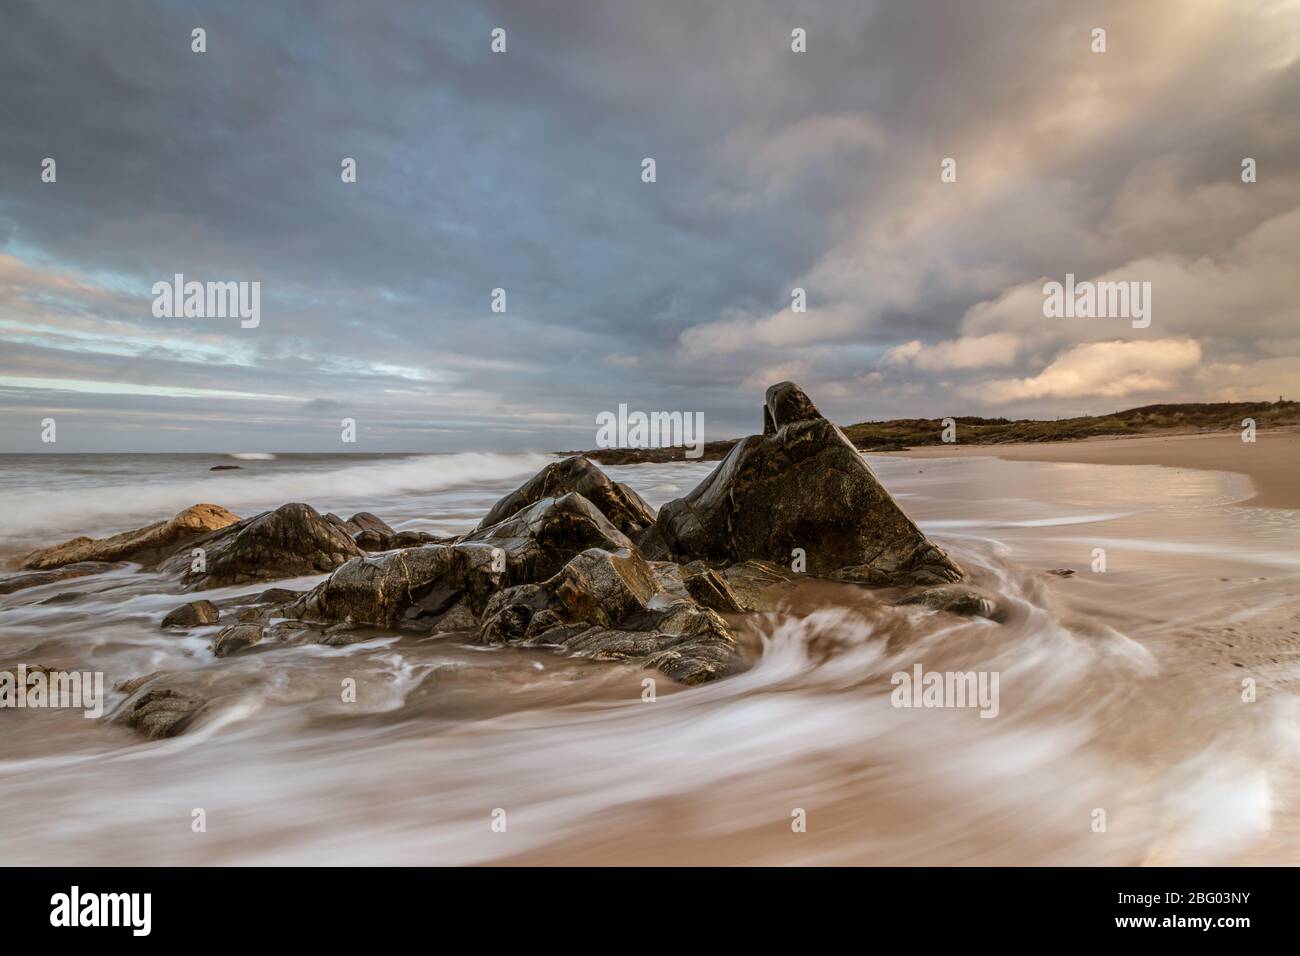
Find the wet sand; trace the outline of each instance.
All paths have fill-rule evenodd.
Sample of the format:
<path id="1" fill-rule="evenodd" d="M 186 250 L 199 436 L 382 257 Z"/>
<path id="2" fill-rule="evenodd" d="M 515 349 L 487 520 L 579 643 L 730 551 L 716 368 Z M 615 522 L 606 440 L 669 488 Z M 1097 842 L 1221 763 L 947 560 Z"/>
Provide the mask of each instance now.
<path id="1" fill-rule="evenodd" d="M 1073 442 L 983 445 L 961 444 L 922 447 L 887 454 L 898 457 L 919 458 L 947 458 L 991 455 L 1002 459 L 1124 465 L 1157 465 L 1171 468 L 1225 471 L 1248 475 L 1257 494 L 1241 503 L 1253 507 L 1300 509 L 1300 428 L 1287 427 L 1257 432 L 1255 443 L 1242 442 L 1240 432 L 1150 435 L 1122 438 L 1087 439 Z"/>

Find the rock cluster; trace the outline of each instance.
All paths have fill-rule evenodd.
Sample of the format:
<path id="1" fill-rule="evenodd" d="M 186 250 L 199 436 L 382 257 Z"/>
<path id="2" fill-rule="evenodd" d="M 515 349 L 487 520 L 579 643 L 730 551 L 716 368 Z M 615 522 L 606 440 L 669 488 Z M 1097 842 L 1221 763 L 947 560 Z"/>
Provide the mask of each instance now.
<path id="1" fill-rule="evenodd" d="M 992 616 L 991 603 L 958 584 L 963 571 L 911 522 L 876 478 L 862 456 L 797 385 L 786 382 L 767 390 L 761 434 L 742 439 L 698 487 L 658 511 L 581 455 L 555 461 L 495 505 L 472 532 L 450 539 L 395 530 L 373 514 L 359 512 L 346 521 L 297 502 L 244 520 L 213 506 L 199 505 L 166 522 L 97 542 L 82 538 L 29 556 L 30 568 L 51 568 L 76 562 L 135 560 L 175 573 L 188 591 L 328 572 L 327 578 L 305 593 L 274 589 L 236 604 L 195 601 L 172 612 L 163 622 L 168 628 L 222 625 L 210 638 L 214 657 L 257 651 L 257 645 L 309 635 L 328 643 L 345 642 L 348 629 L 379 628 L 427 633 L 457 631 L 483 643 L 547 647 L 566 654 L 642 665 L 689 685 L 731 674 L 745 665 L 733 629 L 736 614 L 774 607 L 801 573 L 836 581 L 911 589 L 901 600 L 944 611 Z M 152 737 L 180 732 L 204 706 L 201 688 L 153 676 L 136 684 L 119 717 Z"/>

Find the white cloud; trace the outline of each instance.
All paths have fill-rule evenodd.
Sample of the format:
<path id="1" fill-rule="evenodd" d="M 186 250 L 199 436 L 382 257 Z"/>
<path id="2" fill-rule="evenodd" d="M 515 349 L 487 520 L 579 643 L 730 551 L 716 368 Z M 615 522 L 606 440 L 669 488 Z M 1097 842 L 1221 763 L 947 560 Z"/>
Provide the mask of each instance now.
<path id="1" fill-rule="evenodd" d="M 1176 387 L 1183 373 L 1199 365 L 1202 353 L 1200 345 L 1192 339 L 1164 339 L 1152 341 L 1117 341 L 1095 342 L 1077 346 L 1060 355 L 1039 374 L 1029 378 L 997 380 L 969 389 L 970 396 L 992 403 L 1045 398 L 1074 398 L 1087 396 L 1120 397 L 1136 393 L 1169 390 Z"/>
<path id="2" fill-rule="evenodd" d="M 1020 341 L 1017 336 L 1006 333 L 995 333 L 981 336 L 967 336 L 930 345 L 914 340 L 888 350 L 880 361 L 884 365 L 910 366 L 927 371 L 935 371 L 1005 366 L 1013 363 L 1020 348 Z"/>

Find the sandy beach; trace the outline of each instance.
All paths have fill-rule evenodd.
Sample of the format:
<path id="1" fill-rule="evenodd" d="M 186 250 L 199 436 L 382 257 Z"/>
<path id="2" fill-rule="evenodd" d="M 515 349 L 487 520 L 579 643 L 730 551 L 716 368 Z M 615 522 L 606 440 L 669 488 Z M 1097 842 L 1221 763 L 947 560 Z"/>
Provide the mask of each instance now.
<path id="1" fill-rule="evenodd" d="M 1282 428 L 1258 432 L 1255 443 L 1242 442 L 1239 432 L 1184 434 L 1079 440 L 1072 442 L 986 445 L 960 444 L 922 447 L 888 454 L 909 458 L 946 458 L 990 455 L 1007 460 L 1047 461 L 1115 465 L 1157 465 L 1175 469 L 1194 469 L 1232 472 L 1247 475 L 1255 486 L 1256 495 L 1240 503 L 1252 507 L 1300 509 L 1300 428 Z"/>

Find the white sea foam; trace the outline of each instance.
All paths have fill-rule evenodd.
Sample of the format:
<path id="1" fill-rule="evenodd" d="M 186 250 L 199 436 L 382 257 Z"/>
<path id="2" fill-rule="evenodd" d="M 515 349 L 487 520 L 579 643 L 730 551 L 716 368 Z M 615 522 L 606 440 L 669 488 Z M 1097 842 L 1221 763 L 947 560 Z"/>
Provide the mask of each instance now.
<path id="1" fill-rule="evenodd" d="M 221 505 L 243 516 L 291 501 L 304 501 L 321 510 L 330 510 L 334 502 L 403 494 L 417 494 L 520 477 L 534 473 L 552 459 L 544 454 L 463 453 L 374 460 L 334 467 L 292 469 L 281 463 L 274 471 L 225 471 L 188 477 L 136 475 L 112 482 L 94 479 L 55 491 L 31 487 L 6 492 L 6 507 L 0 511 L 0 538 L 59 531 L 99 536 L 167 518 L 190 505 L 203 502 Z"/>

